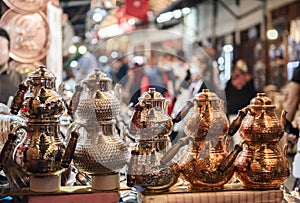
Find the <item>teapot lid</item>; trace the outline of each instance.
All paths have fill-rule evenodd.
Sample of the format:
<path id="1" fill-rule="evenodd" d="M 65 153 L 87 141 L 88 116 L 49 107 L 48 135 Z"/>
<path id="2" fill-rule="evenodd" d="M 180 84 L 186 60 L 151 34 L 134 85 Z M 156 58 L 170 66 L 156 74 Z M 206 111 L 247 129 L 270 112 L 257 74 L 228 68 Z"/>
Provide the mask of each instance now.
<path id="1" fill-rule="evenodd" d="M 100 90 L 104 91 L 108 91 L 111 90 L 112 80 L 106 75 L 108 74 L 103 73 L 102 72 L 99 76 L 98 86 Z"/>
<path id="2" fill-rule="evenodd" d="M 90 84 L 95 84 L 98 79 L 100 74 L 101 74 L 101 71 L 100 70 L 96 68 L 94 73 L 91 74 L 86 77 L 83 81 L 83 83 Z"/>
<path id="3" fill-rule="evenodd" d="M 194 100 L 199 101 L 216 101 L 220 100 L 218 96 L 214 93 L 209 91 L 209 89 L 203 89 L 202 92 L 198 93 L 194 96 Z"/>
<path id="4" fill-rule="evenodd" d="M 161 93 L 156 91 L 155 88 L 149 88 L 148 92 L 144 92 L 139 98 L 139 100 L 140 102 L 145 101 L 145 102 L 148 101 L 165 101 L 165 99 Z"/>
<path id="5" fill-rule="evenodd" d="M 39 66 L 39 68 L 32 72 L 30 76 L 29 75 L 29 79 L 54 79 L 56 78 L 52 72 L 48 70 L 45 66 Z"/>
<path id="6" fill-rule="evenodd" d="M 250 101 L 250 105 L 248 106 L 255 107 L 275 107 L 275 105 L 273 105 L 272 100 L 266 96 L 266 93 L 257 93 L 257 96 Z"/>

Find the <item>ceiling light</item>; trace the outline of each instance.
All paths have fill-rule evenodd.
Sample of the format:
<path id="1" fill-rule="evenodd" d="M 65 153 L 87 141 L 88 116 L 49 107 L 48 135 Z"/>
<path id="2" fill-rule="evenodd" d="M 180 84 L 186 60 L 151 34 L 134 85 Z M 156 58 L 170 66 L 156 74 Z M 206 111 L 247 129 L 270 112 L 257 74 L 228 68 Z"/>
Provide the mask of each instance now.
<path id="1" fill-rule="evenodd" d="M 87 52 L 87 47 L 83 45 L 81 45 L 80 47 L 79 45 L 78 52 L 83 55 L 84 54 Z"/>
<path id="2" fill-rule="evenodd" d="M 276 29 L 269 29 L 267 32 L 267 38 L 270 40 L 274 40 L 278 38 L 278 33 Z"/>
<path id="3" fill-rule="evenodd" d="M 69 50 L 68 50 L 70 54 L 75 54 L 77 50 L 77 47 L 75 45 L 71 45 L 69 48 Z"/>

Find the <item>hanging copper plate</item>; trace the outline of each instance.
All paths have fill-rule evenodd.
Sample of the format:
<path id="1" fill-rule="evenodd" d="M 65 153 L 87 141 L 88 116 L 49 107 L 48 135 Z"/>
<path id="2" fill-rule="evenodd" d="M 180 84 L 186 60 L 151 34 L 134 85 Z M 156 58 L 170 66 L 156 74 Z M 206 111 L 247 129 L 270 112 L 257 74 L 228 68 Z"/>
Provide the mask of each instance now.
<path id="1" fill-rule="evenodd" d="M 48 0 L 3 0 L 8 7 L 13 10 L 19 13 L 24 14 L 33 13 L 44 10 L 46 7 Z"/>
<path id="2" fill-rule="evenodd" d="M 39 61 L 38 61 L 31 63 L 22 63 L 12 60 L 9 65 L 9 67 L 18 71 L 23 75 L 25 75 L 27 77 L 35 70 L 41 66 L 42 65 L 44 65 Z"/>
<path id="3" fill-rule="evenodd" d="M 32 63 L 36 61 L 40 60 L 45 57 L 49 48 L 50 32 L 48 22 L 46 16 L 43 12 L 39 12 L 32 14 L 20 14 L 10 9 L 6 11 L 0 20 L 0 26 L 7 30 L 10 36 L 11 42 L 10 57 L 15 60 L 20 62 L 27 63 Z"/>

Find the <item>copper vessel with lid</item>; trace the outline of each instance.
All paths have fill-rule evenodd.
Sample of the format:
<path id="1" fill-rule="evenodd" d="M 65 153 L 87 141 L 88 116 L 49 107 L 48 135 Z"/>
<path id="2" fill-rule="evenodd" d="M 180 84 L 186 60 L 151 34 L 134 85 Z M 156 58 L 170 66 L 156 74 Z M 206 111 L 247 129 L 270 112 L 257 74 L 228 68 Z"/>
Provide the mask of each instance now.
<path id="1" fill-rule="evenodd" d="M 200 93 L 196 94 L 194 98 L 190 102 L 194 104 L 192 105 L 184 119 L 184 130 L 187 136 L 190 140 L 189 146 L 187 151 L 180 161 L 180 170 L 185 180 L 189 182 L 192 189 L 201 190 L 208 190 L 218 188 L 222 188 L 232 177 L 234 173 L 234 169 L 233 162 L 240 148 L 238 145 L 235 151 L 229 154 L 230 140 L 226 138 L 226 143 L 224 146 L 224 138 L 228 130 L 229 123 L 224 112 L 223 102 L 215 93 L 211 92 L 207 89 L 205 89 Z"/>
<path id="2" fill-rule="evenodd" d="M 119 188 L 119 170 L 125 166 L 128 160 L 128 153 L 126 144 L 120 137 L 116 129 L 116 118 L 120 110 L 120 103 L 118 94 L 118 84 L 113 92 L 111 79 L 107 77 L 107 75 L 95 69 L 95 72 L 89 76 L 79 84 L 77 86 L 69 109 L 69 113 L 73 114 L 75 119 L 73 123 L 69 127 L 67 135 L 71 139 L 73 133 L 79 134 L 76 146 L 73 161 L 80 172 L 83 172 L 91 176 L 91 185 L 93 189 L 100 190 L 111 190 Z"/>
<path id="3" fill-rule="evenodd" d="M 251 100 L 248 106 L 239 111 L 238 115 L 231 125 L 233 133 L 239 129 L 241 136 L 244 140 L 243 149 L 238 155 L 234 163 L 237 171 L 237 175 L 246 188 L 257 189 L 268 189 L 279 188 L 282 183 L 289 177 L 290 172 L 288 162 L 286 156 L 286 145 L 283 151 L 278 145 L 279 140 L 281 139 L 284 133 L 285 117 L 286 112 L 283 110 L 280 121 L 278 118 L 275 111 L 275 106 L 265 93 L 258 93 L 256 97 Z"/>
<path id="4" fill-rule="evenodd" d="M 56 77 L 45 66 L 41 66 L 36 70 L 24 82 L 19 85 L 19 89 L 13 101 L 11 108 L 11 113 L 16 114 L 20 111 L 20 115 L 24 117 L 26 121 L 25 125 L 18 125 L 8 134 L 8 139 L 1 152 L 0 159 L 0 163 L 5 165 L 12 150 L 14 149 L 12 156 L 18 168 L 22 170 L 30 178 L 30 190 L 36 192 L 52 192 L 60 190 L 61 180 L 61 174 L 65 169 L 63 166 L 67 157 L 71 157 L 72 149 L 66 149 L 64 140 L 61 136 L 60 131 L 59 119 L 65 109 L 64 103 L 61 97 L 57 92 L 55 86 Z M 15 140 L 19 138 L 16 132 L 20 129 L 26 130 L 26 134 L 20 143 L 14 148 Z"/>
<path id="5" fill-rule="evenodd" d="M 147 192 L 158 192 L 167 191 L 170 187 L 176 183 L 179 175 L 178 166 L 176 163 L 172 164 L 162 163 L 161 160 L 164 154 L 170 149 L 171 143 L 168 135 L 170 134 L 173 126 L 172 118 L 167 114 L 168 101 L 163 97 L 161 93 L 156 91 L 155 88 L 149 88 L 149 92 L 144 92 L 139 99 L 139 102 L 135 105 L 134 112 L 131 118 L 129 130 L 132 135 L 136 137 L 137 142 L 134 150 L 131 151 L 131 158 L 128 166 L 127 179 L 127 186 L 142 187 Z"/>

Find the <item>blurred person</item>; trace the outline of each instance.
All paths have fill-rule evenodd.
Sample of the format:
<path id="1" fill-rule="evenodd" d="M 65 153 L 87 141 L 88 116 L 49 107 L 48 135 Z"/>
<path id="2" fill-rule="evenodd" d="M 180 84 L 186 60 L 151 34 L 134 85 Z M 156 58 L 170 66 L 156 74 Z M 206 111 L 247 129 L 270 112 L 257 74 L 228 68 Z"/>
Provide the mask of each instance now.
<path id="1" fill-rule="evenodd" d="M 191 82 L 189 86 L 190 92 L 191 90 L 191 94 L 190 96 L 191 98 L 198 93 L 202 92 L 203 89 L 208 89 L 212 92 L 215 92 L 217 88 L 216 86 L 213 67 L 211 61 L 209 57 L 204 55 L 205 54 L 202 54 L 194 56 L 192 58 L 191 64 L 192 62 L 192 67 L 190 68 L 191 76 Z"/>
<path id="2" fill-rule="evenodd" d="M 99 68 L 98 67 L 98 62 L 96 56 L 92 53 L 88 51 L 88 52 L 83 55 L 78 59 L 78 63 L 77 68 L 78 72 L 74 72 L 76 80 L 77 83 L 84 79 L 89 75 L 93 73 L 94 73 L 95 69 Z"/>
<path id="3" fill-rule="evenodd" d="M 254 67 L 254 73 L 253 75 L 255 87 L 257 91 L 263 92 L 266 84 L 266 68 L 264 62 L 260 58 L 255 62 Z"/>
<path id="4" fill-rule="evenodd" d="M 134 62 L 133 66 L 129 69 L 127 73 L 128 77 L 128 80 L 125 86 L 123 94 L 125 98 L 129 99 L 129 103 L 132 103 L 134 106 L 138 101 L 138 99 L 141 95 L 141 90 L 140 92 L 141 85 L 141 81 L 144 75 L 143 65 L 145 65 L 141 62 L 134 61 Z"/>
<path id="5" fill-rule="evenodd" d="M 75 90 L 75 87 L 77 83 L 76 84 L 75 76 L 71 67 L 65 67 L 63 71 L 63 82 L 66 86 L 65 88 L 71 91 L 72 92 L 76 91 Z"/>
<path id="6" fill-rule="evenodd" d="M 295 157 L 294 156 L 293 171 L 293 175 L 296 179 L 294 184 L 293 189 L 299 186 L 300 174 L 300 156 L 299 152 L 300 148 L 299 135 L 299 126 L 300 122 L 295 122 L 295 116 L 297 111 L 299 107 L 299 103 L 300 99 L 299 100 L 300 92 L 300 63 L 299 65 L 295 70 L 293 74 L 292 78 L 288 84 L 288 92 L 286 101 L 284 104 L 284 110 L 287 111 L 286 117 L 285 134 L 286 139 L 288 146 L 288 152 L 292 150 L 293 149 L 295 144 L 298 142 L 297 147 L 297 153 Z"/>
<path id="7" fill-rule="evenodd" d="M 286 85 L 287 77 L 287 72 L 285 64 L 285 61 L 282 55 L 278 55 L 280 56 L 276 56 L 275 59 L 274 65 L 273 65 L 271 73 L 271 84 L 275 85 L 277 88 L 277 90 L 279 90 Z"/>
<path id="8" fill-rule="evenodd" d="M 239 59 L 236 63 L 235 67 L 233 71 L 230 79 L 227 83 L 225 88 L 226 100 L 227 115 L 229 119 L 230 122 L 235 118 L 239 110 L 247 106 L 250 102 L 252 98 L 256 97 L 256 90 L 254 85 L 254 81 L 252 76 L 248 71 L 248 67 L 246 61 L 242 59 Z M 233 139 L 232 139 L 234 143 L 230 146 L 233 146 L 238 143 L 242 140 L 238 132 L 237 132 Z"/>
<path id="9" fill-rule="evenodd" d="M 167 91 L 167 86 L 166 82 L 167 80 L 167 76 L 164 72 L 162 68 L 159 68 L 157 58 L 153 57 L 152 59 L 151 57 L 151 64 L 144 67 L 144 76 L 142 77 L 141 84 L 141 93 L 146 92 L 150 89 L 148 88 L 155 88 L 157 92 L 160 92 L 163 96 Z"/>
<path id="10" fill-rule="evenodd" d="M 23 79 L 21 74 L 15 70 L 9 67 L 9 63 L 10 57 L 9 58 L 10 46 L 10 38 L 7 32 L 7 31 L 2 28 L 0 28 L 0 103 L 8 104 L 9 102 L 10 97 L 13 97 L 17 91 L 20 83 L 21 83 Z"/>
<path id="11" fill-rule="evenodd" d="M 118 83 L 125 87 L 126 84 L 128 79 L 127 75 L 129 68 L 128 64 L 126 63 L 125 59 L 121 58 L 119 58 L 112 64 L 111 68 L 110 73 L 109 73 L 112 79 L 114 84 Z"/>
<path id="12" fill-rule="evenodd" d="M 174 91 L 176 97 L 179 93 L 180 94 L 182 88 L 186 88 L 186 84 L 189 79 L 188 77 L 187 79 L 188 74 L 190 76 L 189 67 L 188 63 L 186 63 L 185 59 L 186 61 L 185 53 L 181 50 L 180 49 L 177 53 L 176 57 L 174 57 L 173 64 L 173 71 L 175 79 Z"/>

